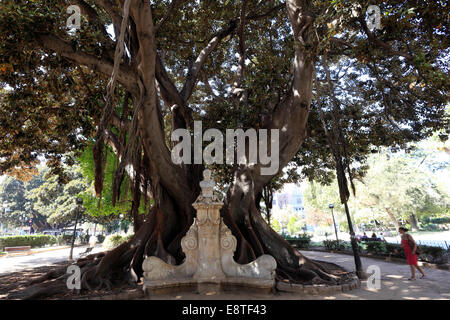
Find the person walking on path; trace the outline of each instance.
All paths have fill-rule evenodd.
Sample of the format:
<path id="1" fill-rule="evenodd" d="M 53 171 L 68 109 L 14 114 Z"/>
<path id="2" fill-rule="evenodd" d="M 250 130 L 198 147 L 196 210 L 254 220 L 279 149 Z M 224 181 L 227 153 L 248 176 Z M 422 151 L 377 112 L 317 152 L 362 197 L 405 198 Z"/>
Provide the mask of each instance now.
<path id="1" fill-rule="evenodd" d="M 422 279 L 426 276 L 420 266 L 418 266 L 418 258 L 416 253 L 417 247 L 416 243 L 411 235 L 407 233 L 408 229 L 400 226 L 399 231 L 401 235 L 401 241 L 405 254 L 408 264 L 411 269 L 411 277 L 407 280 L 415 280 L 415 269 L 417 268 L 422 275 L 420 278 Z"/>

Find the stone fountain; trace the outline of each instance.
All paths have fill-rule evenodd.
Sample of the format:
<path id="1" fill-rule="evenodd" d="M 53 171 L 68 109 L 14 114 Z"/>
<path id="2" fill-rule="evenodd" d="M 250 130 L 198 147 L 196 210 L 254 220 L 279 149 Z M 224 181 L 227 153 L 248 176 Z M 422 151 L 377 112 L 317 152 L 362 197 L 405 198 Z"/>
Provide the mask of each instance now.
<path id="1" fill-rule="evenodd" d="M 202 192 L 192 205 L 197 210 L 197 215 L 191 227 L 181 241 L 182 249 L 186 257 L 182 265 L 171 265 L 154 256 L 147 257 L 143 263 L 144 277 L 144 289 L 147 293 L 156 294 L 184 291 L 196 291 L 202 294 L 216 293 L 222 290 L 229 290 L 255 289 L 259 292 L 269 292 L 274 287 L 276 262 L 272 256 L 266 254 L 259 257 L 251 263 L 242 265 L 235 262 L 233 256 L 236 249 L 237 241 L 220 216 L 220 210 L 223 205 L 214 193 L 214 181 L 211 177 L 211 171 L 206 169 L 203 173 L 204 180 L 200 182 Z"/>

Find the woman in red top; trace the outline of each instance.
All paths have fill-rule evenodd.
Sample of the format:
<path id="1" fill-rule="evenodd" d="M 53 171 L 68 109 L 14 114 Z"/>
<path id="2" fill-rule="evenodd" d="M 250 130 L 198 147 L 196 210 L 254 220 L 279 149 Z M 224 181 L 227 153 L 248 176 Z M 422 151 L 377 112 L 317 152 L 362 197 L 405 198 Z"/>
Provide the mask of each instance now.
<path id="1" fill-rule="evenodd" d="M 406 233 L 409 230 L 403 227 L 399 227 L 399 232 L 401 235 L 402 243 L 407 261 L 411 269 L 411 278 L 407 280 L 415 280 L 415 269 L 417 268 L 421 274 L 422 274 L 421 279 L 425 277 L 425 275 L 423 271 L 419 265 L 418 267 L 417 258 L 417 253 L 416 255 L 417 246 L 412 236 Z"/>

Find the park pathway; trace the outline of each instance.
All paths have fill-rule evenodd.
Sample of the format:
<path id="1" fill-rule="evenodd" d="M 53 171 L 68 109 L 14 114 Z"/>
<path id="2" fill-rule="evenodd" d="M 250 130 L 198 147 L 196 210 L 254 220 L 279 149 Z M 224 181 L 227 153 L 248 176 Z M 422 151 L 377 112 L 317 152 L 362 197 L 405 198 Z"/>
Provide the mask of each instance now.
<path id="1" fill-rule="evenodd" d="M 416 273 L 417 280 L 413 281 L 409 281 L 410 273 L 409 265 L 400 263 L 383 261 L 383 260 L 361 257 L 364 271 L 367 271 L 368 266 L 374 265 L 379 267 L 381 272 L 381 286 L 379 290 L 367 288 L 367 281 L 362 281 L 361 288 L 333 296 L 320 297 L 323 299 L 334 299 L 345 300 L 349 299 L 362 300 L 432 300 L 439 299 L 450 300 L 450 271 L 428 268 L 423 268 L 426 275 L 426 279 L 419 279 L 420 273 Z M 306 257 L 318 260 L 335 263 L 345 268 L 350 271 L 355 270 L 354 257 L 349 255 L 312 251 L 301 251 Z M 310 297 L 316 300 L 317 297 Z M 372 271 L 369 275 L 374 273 Z"/>
<path id="2" fill-rule="evenodd" d="M 16 272 L 43 266 L 48 266 L 60 262 L 67 261 L 70 253 L 70 248 L 62 248 L 64 249 L 35 253 L 30 255 L 5 257 L 0 258 L 0 275 Z M 84 252 L 88 246 L 83 246 L 81 247 L 75 247 L 73 253 L 73 258 L 78 258 L 80 253 Z M 92 253 L 103 251 L 101 245 L 97 245 L 93 250 Z"/>

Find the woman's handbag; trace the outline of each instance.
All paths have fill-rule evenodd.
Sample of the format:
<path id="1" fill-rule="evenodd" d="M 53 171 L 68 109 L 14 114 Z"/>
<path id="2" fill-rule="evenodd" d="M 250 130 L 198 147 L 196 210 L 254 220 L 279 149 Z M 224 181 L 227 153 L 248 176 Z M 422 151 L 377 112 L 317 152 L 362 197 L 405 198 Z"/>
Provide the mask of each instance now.
<path id="1" fill-rule="evenodd" d="M 410 247 L 412 251 L 414 248 L 414 243 L 411 236 L 409 235 L 407 236 L 408 240 L 408 244 Z M 416 243 L 416 249 L 415 254 L 419 255 L 422 254 L 422 251 Z"/>

